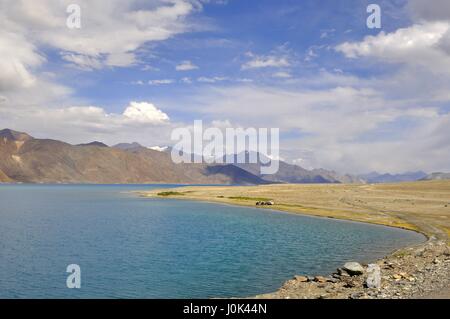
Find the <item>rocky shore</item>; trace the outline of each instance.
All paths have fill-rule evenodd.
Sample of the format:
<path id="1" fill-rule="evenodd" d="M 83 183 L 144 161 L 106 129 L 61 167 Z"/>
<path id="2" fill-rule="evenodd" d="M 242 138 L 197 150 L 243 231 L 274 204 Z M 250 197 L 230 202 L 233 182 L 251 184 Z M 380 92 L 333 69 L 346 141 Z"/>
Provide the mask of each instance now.
<path id="1" fill-rule="evenodd" d="M 429 298 L 450 298 L 450 248 L 446 242 L 431 238 L 424 244 L 399 250 L 373 264 L 361 265 L 356 262 L 350 262 L 345 264 L 334 273 L 328 276 L 319 276 L 313 277 L 299 275 L 288 281 L 276 292 L 256 296 L 253 298 L 297 299 L 386 299 Z"/>

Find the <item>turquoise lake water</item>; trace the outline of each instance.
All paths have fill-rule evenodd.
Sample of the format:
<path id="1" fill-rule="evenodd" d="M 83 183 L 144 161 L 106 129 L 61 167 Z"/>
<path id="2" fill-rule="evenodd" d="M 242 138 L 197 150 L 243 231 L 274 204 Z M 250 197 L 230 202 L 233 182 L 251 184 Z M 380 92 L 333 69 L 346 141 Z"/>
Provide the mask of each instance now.
<path id="1" fill-rule="evenodd" d="M 393 228 L 350 222 L 301 216 L 249 208 L 165 199 L 147 199 L 137 197 L 129 191 L 166 187 L 171 185 L 0 185 L 0 298 L 184 298 L 239 297 L 274 291 L 295 274 L 328 274 L 347 261 L 369 262 L 388 254 L 394 249 L 424 241 L 424 237 L 417 233 Z M 81 268 L 81 289 L 67 289 L 66 284 L 66 266 L 77 263 Z"/>

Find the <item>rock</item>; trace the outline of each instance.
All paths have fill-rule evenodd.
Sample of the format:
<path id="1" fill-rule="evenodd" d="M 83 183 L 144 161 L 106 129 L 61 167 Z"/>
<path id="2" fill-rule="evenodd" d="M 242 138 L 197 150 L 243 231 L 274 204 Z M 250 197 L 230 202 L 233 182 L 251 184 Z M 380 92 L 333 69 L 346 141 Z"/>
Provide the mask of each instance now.
<path id="1" fill-rule="evenodd" d="M 342 268 L 337 268 L 337 272 L 339 276 L 340 275 L 342 277 L 349 277 L 350 275 L 347 271 Z"/>
<path id="2" fill-rule="evenodd" d="M 294 277 L 297 281 L 302 282 L 308 282 L 308 277 L 304 276 L 296 276 Z"/>
<path id="3" fill-rule="evenodd" d="M 348 297 L 351 299 L 359 299 L 363 297 L 364 295 L 365 294 L 361 292 L 357 292 L 352 294 Z"/>
<path id="4" fill-rule="evenodd" d="M 356 262 L 348 262 L 344 264 L 343 269 L 344 270 L 349 274 L 353 276 L 356 275 L 361 275 L 364 273 L 364 269 L 362 265 Z"/>
<path id="5" fill-rule="evenodd" d="M 310 282 L 314 281 L 314 277 L 310 276 L 307 276 L 308 282 Z"/>
<path id="6" fill-rule="evenodd" d="M 367 288 L 372 288 L 379 289 L 381 286 L 381 270 L 378 264 L 369 264 L 367 270 L 368 275 L 365 283 Z"/>
<path id="7" fill-rule="evenodd" d="M 349 278 L 345 278 L 344 282 L 343 280 L 344 284 L 344 287 L 347 288 L 352 288 L 356 287 L 356 283 L 352 280 Z"/>
<path id="8" fill-rule="evenodd" d="M 332 277 L 333 278 L 328 278 L 328 281 L 332 283 L 338 283 L 340 280 L 338 278 Z"/>
<path id="9" fill-rule="evenodd" d="M 322 276 L 315 276 L 314 278 L 314 282 L 315 281 L 319 283 L 324 283 L 328 281 L 327 278 L 326 278 Z"/>

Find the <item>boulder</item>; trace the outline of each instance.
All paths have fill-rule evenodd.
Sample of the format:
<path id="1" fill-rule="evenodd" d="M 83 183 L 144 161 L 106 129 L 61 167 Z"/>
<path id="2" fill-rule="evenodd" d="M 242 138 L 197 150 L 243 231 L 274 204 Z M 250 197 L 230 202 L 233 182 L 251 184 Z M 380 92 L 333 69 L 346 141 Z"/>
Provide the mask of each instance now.
<path id="1" fill-rule="evenodd" d="M 373 288 L 377 289 L 381 288 L 381 270 L 379 265 L 375 264 L 369 264 L 367 270 L 366 270 L 368 275 L 366 279 L 366 287 L 369 288 Z"/>
<path id="2" fill-rule="evenodd" d="M 362 265 L 356 262 L 349 262 L 345 263 L 342 269 L 352 276 L 358 275 L 362 275 L 364 273 L 364 269 Z"/>
<path id="3" fill-rule="evenodd" d="M 306 282 L 308 281 L 308 277 L 304 276 L 296 276 L 294 277 L 297 281 L 302 282 Z"/>

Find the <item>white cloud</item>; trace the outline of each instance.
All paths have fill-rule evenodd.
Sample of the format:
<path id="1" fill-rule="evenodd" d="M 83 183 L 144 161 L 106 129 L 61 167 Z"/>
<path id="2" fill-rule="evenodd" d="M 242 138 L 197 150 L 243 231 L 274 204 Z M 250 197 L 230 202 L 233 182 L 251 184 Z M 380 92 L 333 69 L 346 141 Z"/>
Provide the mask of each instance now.
<path id="1" fill-rule="evenodd" d="M 0 95 L 4 97 L 2 108 L 10 108 L 10 113 L 15 112 L 16 116 L 21 116 L 19 108 L 36 107 L 49 107 L 58 108 L 58 105 L 83 104 L 87 102 L 72 96 L 72 89 L 61 84 L 64 75 L 73 71 L 61 69 L 51 77 L 45 70 L 47 60 L 43 52 L 59 53 L 60 58 L 70 65 L 83 70 L 96 70 L 107 67 L 122 67 L 140 63 L 139 58 L 145 43 L 165 40 L 175 35 L 192 30 L 193 24 L 189 19 L 190 14 L 201 9 L 201 4 L 188 0 L 154 0 L 151 4 L 136 0 L 124 2 L 119 0 L 103 1 L 94 1 L 80 0 L 76 2 L 81 8 L 82 29 L 69 29 L 66 25 L 67 14 L 66 7 L 73 2 L 66 0 L 61 1 L 55 0 L 25 1 L 0 0 Z M 149 84 L 168 84 L 168 80 L 156 81 Z M 200 28 L 197 22 L 195 28 Z"/>
<path id="2" fill-rule="evenodd" d="M 176 66 L 176 70 L 179 71 L 186 71 L 198 69 L 198 66 L 194 65 L 191 61 L 185 60 L 187 61 L 184 61 L 180 64 Z"/>
<path id="3" fill-rule="evenodd" d="M 334 29 L 325 29 L 327 30 L 322 30 L 321 33 L 320 38 L 323 39 L 327 38 L 336 32 L 336 30 Z"/>
<path id="4" fill-rule="evenodd" d="M 224 81 L 229 79 L 226 77 L 221 77 L 215 76 L 217 77 L 201 77 L 197 78 L 198 83 L 199 82 L 206 83 L 214 83 Z"/>
<path id="5" fill-rule="evenodd" d="M 293 76 L 290 73 L 282 71 L 278 72 L 277 72 L 273 74 L 272 73 L 272 77 L 277 78 L 290 78 Z"/>
<path id="6" fill-rule="evenodd" d="M 142 123 L 159 124 L 166 123 L 169 119 L 168 115 L 156 108 L 153 104 L 145 102 L 131 102 L 129 106 L 125 110 L 123 114 L 126 117 L 132 120 Z"/>
<path id="7" fill-rule="evenodd" d="M 416 20 L 421 21 L 425 20 L 429 21 L 450 20 L 450 2 L 447 0 L 433 0 L 431 4 L 429 0 L 409 0 L 407 5 L 412 15 Z"/>
<path id="8" fill-rule="evenodd" d="M 251 83 L 255 81 L 253 79 L 245 78 L 238 78 L 237 77 L 236 82 L 247 83 Z"/>
<path id="9" fill-rule="evenodd" d="M 421 24 L 417 24 L 410 27 L 399 29 L 394 32 L 388 34 L 381 32 L 375 36 L 366 36 L 362 42 L 346 42 L 337 46 L 336 50 L 343 53 L 347 58 L 370 57 L 393 63 L 402 63 L 414 66 L 418 65 L 424 67 L 433 72 L 450 74 L 450 52 L 445 52 L 444 47 L 450 43 L 450 22 L 440 22 L 430 22 Z"/>
<path id="10" fill-rule="evenodd" d="M 57 139 L 77 144 L 97 140 L 102 141 L 111 145 L 121 142 L 137 141 L 143 145 L 168 144 L 170 140 L 170 133 L 175 124 L 170 122 L 169 116 L 149 102 L 130 102 L 122 113 L 108 113 L 104 108 L 96 106 L 73 106 L 56 108 L 25 106 L 19 109 L 7 108 L 0 107 L 0 127 L 9 127 L 30 133 L 36 137 Z"/>
<path id="11" fill-rule="evenodd" d="M 314 58 L 318 57 L 318 56 L 317 52 L 316 54 L 313 48 L 309 48 L 304 59 L 304 61 L 308 62 L 313 60 Z"/>
<path id="12" fill-rule="evenodd" d="M 232 123 L 238 123 L 243 127 L 278 127 L 283 132 L 293 136 L 281 140 L 281 155 L 288 159 L 303 158 L 303 166 L 310 168 L 322 167 L 343 172 L 362 172 L 375 170 L 396 172 L 400 171 L 422 169 L 426 170 L 443 169 L 450 156 L 450 146 L 445 144 L 450 130 L 443 125 L 449 121 L 449 113 L 442 113 L 438 108 L 424 107 L 409 100 L 386 100 L 383 93 L 370 88 L 332 87 L 306 90 L 298 86 L 288 89 L 250 85 L 218 88 L 217 87 L 206 93 L 202 91 L 189 103 L 193 111 L 198 112 L 200 118 L 208 119 L 227 118 Z M 440 154 L 434 158 L 428 154 Z"/>
<path id="13" fill-rule="evenodd" d="M 288 67 L 291 65 L 289 61 L 287 56 L 283 56 L 269 55 L 266 56 L 262 55 L 255 55 L 250 52 L 246 54 L 252 59 L 241 66 L 243 70 L 259 68 L 265 68 L 272 67 L 276 68 L 283 67 Z"/>
<path id="14" fill-rule="evenodd" d="M 170 79 L 158 79 L 154 80 L 149 80 L 148 83 L 150 85 L 165 85 L 174 83 L 174 80 Z"/>
<path id="15" fill-rule="evenodd" d="M 141 80 L 136 80 L 138 81 L 132 81 L 131 84 L 133 85 L 137 85 L 141 86 L 145 84 L 145 82 Z"/>
<path id="16" fill-rule="evenodd" d="M 0 91 L 18 88 L 27 88 L 33 85 L 36 81 L 36 77 L 32 74 L 31 70 L 42 65 L 45 61 L 44 57 L 38 53 L 37 48 L 26 40 L 22 35 L 2 30 L 0 34 Z"/>
<path id="17" fill-rule="evenodd" d="M 81 6 L 81 29 L 70 30 L 66 26 L 67 13 L 66 8 L 70 1 L 45 0 L 41 1 L 23 1 L 3 0 L 1 4 L 0 25 L 2 29 L 25 35 L 33 28 L 33 42 L 59 49 L 64 52 L 72 53 L 78 59 L 71 59 L 73 63 L 81 62 L 81 67 L 85 66 L 85 60 L 95 59 L 103 66 L 126 66 L 134 64 L 136 60 L 135 51 L 147 42 L 165 40 L 175 35 L 189 30 L 190 26 L 185 18 L 196 9 L 190 0 L 179 0 L 155 1 L 152 6 L 143 7 L 138 0 L 124 2 L 119 0 L 97 1 L 78 0 L 77 4 Z"/>
<path id="18" fill-rule="evenodd" d="M 71 63 L 76 67 L 80 69 L 89 71 L 97 69 L 101 69 L 103 67 L 102 63 L 98 58 L 92 57 L 85 55 L 63 52 L 61 54 L 61 58 L 66 61 Z"/>
<path id="19" fill-rule="evenodd" d="M 188 77 L 183 77 L 181 80 L 182 83 L 190 84 L 192 83 L 192 79 Z"/>

